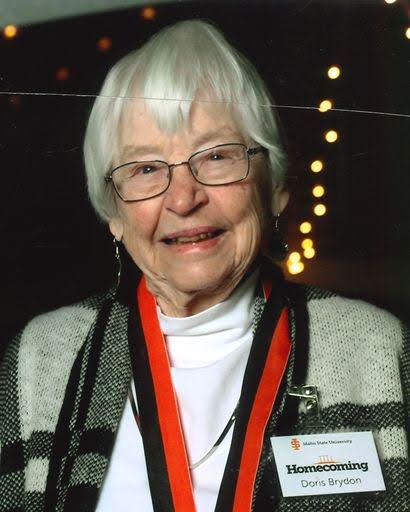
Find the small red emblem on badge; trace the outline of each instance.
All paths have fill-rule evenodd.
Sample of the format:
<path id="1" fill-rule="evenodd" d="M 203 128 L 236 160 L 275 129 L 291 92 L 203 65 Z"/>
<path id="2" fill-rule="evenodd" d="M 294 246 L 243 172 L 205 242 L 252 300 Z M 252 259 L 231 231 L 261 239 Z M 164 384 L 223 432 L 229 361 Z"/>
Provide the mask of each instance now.
<path id="1" fill-rule="evenodd" d="M 298 439 L 296 438 L 292 438 L 290 442 L 291 447 L 296 451 L 296 450 L 300 450 L 301 446 L 301 445 Z"/>

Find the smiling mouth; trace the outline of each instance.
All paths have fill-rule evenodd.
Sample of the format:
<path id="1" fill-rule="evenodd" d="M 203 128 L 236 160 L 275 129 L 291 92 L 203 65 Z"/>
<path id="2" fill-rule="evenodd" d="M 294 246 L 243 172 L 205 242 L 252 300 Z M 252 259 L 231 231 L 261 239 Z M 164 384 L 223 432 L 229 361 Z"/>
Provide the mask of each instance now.
<path id="1" fill-rule="evenodd" d="M 184 236 L 173 238 L 166 238 L 162 241 L 168 245 L 196 244 L 210 239 L 215 238 L 220 235 L 225 231 L 221 229 L 210 232 L 202 233 L 192 236 Z"/>

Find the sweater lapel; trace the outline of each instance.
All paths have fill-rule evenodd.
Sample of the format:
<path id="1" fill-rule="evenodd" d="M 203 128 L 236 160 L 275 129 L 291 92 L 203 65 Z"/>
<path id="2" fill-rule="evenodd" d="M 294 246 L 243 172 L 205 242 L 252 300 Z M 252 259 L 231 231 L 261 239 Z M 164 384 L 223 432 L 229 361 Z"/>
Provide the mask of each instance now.
<path id="1" fill-rule="evenodd" d="M 89 511 L 94 510 L 113 446 L 116 432 L 123 410 L 131 375 L 127 338 L 128 308 L 109 297 L 104 303 L 73 366 L 60 415 L 54 442 L 46 494 L 46 509 L 66 511 L 76 510 Z"/>

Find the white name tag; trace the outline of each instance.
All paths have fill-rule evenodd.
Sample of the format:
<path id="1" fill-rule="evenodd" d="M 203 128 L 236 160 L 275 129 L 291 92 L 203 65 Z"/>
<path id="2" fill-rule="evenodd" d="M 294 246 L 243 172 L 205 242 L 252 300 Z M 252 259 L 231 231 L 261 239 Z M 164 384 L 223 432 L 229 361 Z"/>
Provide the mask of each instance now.
<path id="1" fill-rule="evenodd" d="M 275 459 L 282 491 L 284 497 L 297 496 L 348 493 L 378 491 L 385 491 L 385 486 L 372 432 L 355 432 L 353 433 L 339 433 L 272 437 L 271 442 Z"/>

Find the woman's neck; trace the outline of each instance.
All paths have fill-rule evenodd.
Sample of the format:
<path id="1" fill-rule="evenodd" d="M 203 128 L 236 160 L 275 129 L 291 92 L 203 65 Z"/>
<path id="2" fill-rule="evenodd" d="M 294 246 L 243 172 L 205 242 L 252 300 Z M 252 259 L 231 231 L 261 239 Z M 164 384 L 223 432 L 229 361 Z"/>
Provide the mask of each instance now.
<path id="1" fill-rule="evenodd" d="M 173 290 L 169 290 L 167 293 L 159 292 L 156 287 L 151 287 L 147 280 L 147 286 L 151 293 L 155 296 L 157 303 L 160 308 L 162 313 L 168 316 L 177 317 L 188 317 L 199 313 L 227 299 L 236 287 L 237 283 L 233 283 L 231 286 L 227 286 L 214 292 L 210 291 L 206 293 L 197 293 L 193 292 L 185 293 L 181 291 Z"/>
<path id="2" fill-rule="evenodd" d="M 173 288 L 166 282 L 161 282 L 156 279 L 151 280 L 146 274 L 147 288 L 154 296 L 161 311 L 164 315 L 175 317 L 188 317 L 199 313 L 227 299 L 242 281 L 248 277 L 258 266 L 254 264 L 249 267 L 246 272 L 230 276 L 222 284 L 218 283 L 214 288 L 210 287 L 199 291 L 193 290 L 186 291 Z"/>

